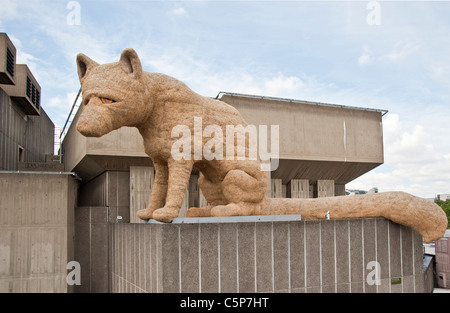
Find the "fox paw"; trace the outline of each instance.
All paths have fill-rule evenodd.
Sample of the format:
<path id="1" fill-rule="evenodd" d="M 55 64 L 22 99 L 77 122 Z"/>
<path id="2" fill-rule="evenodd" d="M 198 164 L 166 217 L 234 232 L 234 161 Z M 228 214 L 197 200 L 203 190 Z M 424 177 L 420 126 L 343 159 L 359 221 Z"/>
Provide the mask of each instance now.
<path id="1" fill-rule="evenodd" d="M 143 220 L 147 220 L 152 218 L 153 212 L 153 211 L 146 209 L 140 209 L 142 210 L 138 210 L 136 214 L 138 218 L 142 219 Z"/>
<path id="2" fill-rule="evenodd" d="M 154 211 L 153 214 L 152 218 L 158 221 L 166 223 L 171 223 L 174 218 L 178 217 L 179 213 L 179 209 L 173 208 L 161 208 Z"/>
<path id="3" fill-rule="evenodd" d="M 186 217 L 209 217 L 211 216 L 211 212 L 212 206 L 205 206 L 203 207 L 193 207 L 189 208 L 187 212 Z"/>

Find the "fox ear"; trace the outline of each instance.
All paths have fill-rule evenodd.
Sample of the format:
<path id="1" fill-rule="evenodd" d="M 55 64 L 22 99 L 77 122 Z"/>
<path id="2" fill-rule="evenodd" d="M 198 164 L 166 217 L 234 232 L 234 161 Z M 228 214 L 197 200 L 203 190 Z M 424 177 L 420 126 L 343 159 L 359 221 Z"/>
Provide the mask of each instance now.
<path id="1" fill-rule="evenodd" d="M 91 68 L 98 66 L 99 64 L 91 59 L 85 55 L 81 53 L 80 52 L 77 56 L 76 60 L 77 62 L 77 69 L 78 75 L 80 80 L 85 76 L 87 71 Z"/>
<path id="2" fill-rule="evenodd" d="M 141 77 L 142 73 L 142 66 L 139 58 L 137 54 L 134 49 L 130 48 L 126 48 L 122 53 L 120 59 L 120 64 L 124 72 L 128 74 L 131 77 L 136 79 Z"/>

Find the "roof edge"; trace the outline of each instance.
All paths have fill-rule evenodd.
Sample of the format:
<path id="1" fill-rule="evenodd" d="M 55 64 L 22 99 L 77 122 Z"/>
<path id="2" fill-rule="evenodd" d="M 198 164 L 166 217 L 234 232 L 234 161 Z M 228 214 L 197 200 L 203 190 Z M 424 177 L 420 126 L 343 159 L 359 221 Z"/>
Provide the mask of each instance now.
<path id="1" fill-rule="evenodd" d="M 367 108 L 351 106 L 336 104 L 332 104 L 320 102 L 317 102 L 302 100 L 286 98 L 273 97 L 269 96 L 263 96 L 247 94 L 222 91 L 220 91 L 214 99 L 220 100 L 223 95 L 252 98 L 258 99 L 279 101 L 290 102 L 304 103 L 313 105 L 326 106 L 342 108 L 347 109 L 352 109 L 368 111 L 379 112 L 384 116 L 388 113 L 388 110 L 383 109 L 379 109 Z"/>

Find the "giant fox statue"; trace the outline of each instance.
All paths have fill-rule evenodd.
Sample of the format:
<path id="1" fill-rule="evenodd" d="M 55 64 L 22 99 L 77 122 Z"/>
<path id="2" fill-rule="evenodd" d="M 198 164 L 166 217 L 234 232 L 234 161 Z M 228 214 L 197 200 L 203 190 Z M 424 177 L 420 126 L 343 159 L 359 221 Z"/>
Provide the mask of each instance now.
<path id="1" fill-rule="evenodd" d="M 133 49 L 124 49 L 118 62 L 100 65 L 83 54 L 77 54 L 77 69 L 82 88 L 83 107 L 77 125 L 77 130 L 84 136 L 100 137 L 123 126 L 136 127 L 142 136 L 146 152 L 153 162 L 155 169 L 155 179 L 148 207 L 137 211 L 138 217 L 144 220 L 153 219 L 164 222 L 170 222 L 178 215 L 192 170 L 194 166 L 202 173 L 198 183 L 209 206 L 188 208 L 187 217 L 301 214 L 303 220 L 316 219 L 323 219 L 328 212 L 331 219 L 374 217 L 384 217 L 400 224 L 411 227 L 423 236 L 425 241 L 429 242 L 442 237 L 448 224 L 446 215 L 440 207 L 432 202 L 401 192 L 392 192 L 354 196 L 346 196 L 311 199 L 273 199 L 265 197 L 267 182 L 267 173 L 261 170 L 260 159 L 220 158 L 211 159 L 204 156 L 194 155 L 195 151 L 201 151 L 209 138 L 197 141 L 192 138 L 185 138 L 185 144 L 193 146 L 188 157 L 178 158 L 173 156 L 173 147 L 179 140 L 176 125 L 185 125 L 193 135 L 196 131 L 195 118 L 201 118 L 203 129 L 209 125 L 218 125 L 225 134 L 225 125 L 247 125 L 243 118 L 235 108 L 223 102 L 202 96 L 193 91 L 180 81 L 167 75 L 143 71 L 139 57 Z M 244 142 L 247 157 L 249 153 L 249 140 Z M 238 150 L 236 146 L 235 157 Z"/>

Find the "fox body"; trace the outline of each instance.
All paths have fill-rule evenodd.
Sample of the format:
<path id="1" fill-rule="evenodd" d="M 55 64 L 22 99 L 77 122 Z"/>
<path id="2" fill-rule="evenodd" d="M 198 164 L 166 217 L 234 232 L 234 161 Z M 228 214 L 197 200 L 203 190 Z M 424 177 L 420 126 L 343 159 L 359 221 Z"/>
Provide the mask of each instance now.
<path id="1" fill-rule="evenodd" d="M 202 96 L 193 91 L 180 81 L 167 75 L 143 71 L 139 57 L 133 49 L 124 49 L 118 62 L 100 65 L 82 53 L 77 55 L 77 66 L 83 94 L 83 110 L 77 123 L 77 130 L 85 136 L 99 137 L 123 126 L 136 127 L 142 136 L 146 153 L 152 159 L 155 169 L 155 179 L 148 207 L 138 211 L 138 217 L 145 220 L 152 218 L 164 222 L 170 222 L 178 216 L 190 175 L 194 165 L 202 174 L 198 182 L 209 206 L 188 208 L 187 216 L 219 216 L 301 214 L 303 219 L 322 219 L 328 214 L 332 218 L 384 217 L 417 230 L 428 241 L 440 238 L 447 228 L 447 218 L 441 208 L 433 203 L 402 192 L 393 192 L 350 197 L 337 197 L 313 199 L 270 199 L 265 197 L 267 185 L 267 173 L 261 170 L 261 160 L 249 158 L 249 140 L 233 142 L 234 146 L 233 158 L 211 159 L 207 157 L 195 155 L 195 151 L 203 151 L 210 138 L 202 136 L 200 140 L 195 140 L 195 134 L 203 131 L 209 125 L 216 125 L 215 131 L 225 134 L 227 125 L 247 127 L 247 123 L 235 108 L 223 102 Z M 173 148 L 179 139 L 177 125 L 186 125 L 191 135 L 186 140 L 186 144 L 191 146 L 190 157 L 174 158 Z M 244 148 L 246 159 L 241 159 L 236 156 L 240 148 Z M 225 139 L 223 141 L 214 148 L 226 152 Z M 194 119 L 199 117 L 202 122 L 200 131 Z"/>

